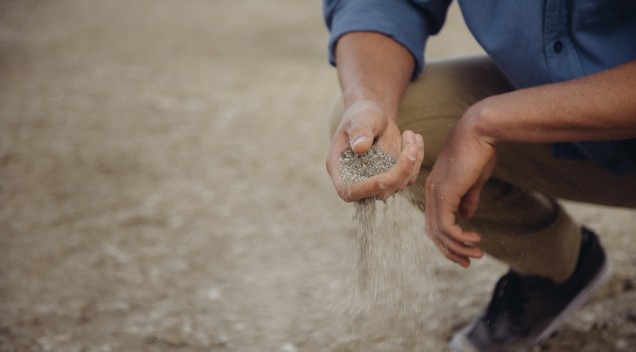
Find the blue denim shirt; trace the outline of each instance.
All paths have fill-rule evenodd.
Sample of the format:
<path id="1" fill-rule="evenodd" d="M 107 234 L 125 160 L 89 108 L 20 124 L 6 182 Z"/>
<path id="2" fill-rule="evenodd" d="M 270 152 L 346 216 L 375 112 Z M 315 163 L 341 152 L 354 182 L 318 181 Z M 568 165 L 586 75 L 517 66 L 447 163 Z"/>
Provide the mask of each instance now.
<path id="1" fill-rule="evenodd" d="M 605 70 L 636 59 L 636 0 L 458 0 L 467 25 L 476 39 L 517 89 L 573 79 Z M 335 64 L 334 51 L 338 38 L 351 31 L 370 31 L 382 33 L 399 42 L 410 51 L 416 62 L 415 78 L 420 74 L 424 65 L 424 49 L 428 36 L 438 33 L 443 25 L 450 0 L 324 0 L 323 7 L 326 24 L 330 30 L 329 57 L 331 63 Z M 586 142 L 574 143 L 554 143 L 554 153 L 558 158 L 591 159 L 615 174 L 627 174 L 636 173 L 636 139 L 619 141 Z"/>

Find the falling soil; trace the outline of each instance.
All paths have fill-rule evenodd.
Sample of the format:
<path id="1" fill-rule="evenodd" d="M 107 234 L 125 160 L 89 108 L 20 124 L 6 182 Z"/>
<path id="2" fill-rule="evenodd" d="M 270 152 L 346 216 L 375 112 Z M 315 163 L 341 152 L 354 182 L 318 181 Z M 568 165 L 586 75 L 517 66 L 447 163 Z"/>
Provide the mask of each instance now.
<path id="1" fill-rule="evenodd" d="M 366 335 L 376 329 L 378 336 L 382 334 L 386 327 L 398 321 L 414 331 L 421 329 L 425 319 L 429 298 L 424 292 L 431 292 L 426 286 L 434 279 L 431 271 L 425 264 L 424 259 L 431 254 L 431 247 L 427 245 L 425 236 L 414 220 L 414 205 L 409 201 L 411 189 L 407 188 L 384 202 L 378 201 L 371 197 L 355 202 L 354 220 L 357 224 L 357 240 L 358 248 L 355 260 L 355 274 L 351 281 L 350 297 L 346 300 L 348 305 L 344 310 L 349 312 L 349 330 L 353 332 L 363 328 Z M 356 155 L 350 149 L 342 154 L 339 160 L 340 171 L 344 181 L 351 183 L 359 182 L 390 169 L 396 162 L 395 158 L 383 152 L 374 145 L 366 154 Z M 351 347 L 360 350 L 365 348 L 355 344 Z M 357 344 L 366 342 L 357 340 Z"/>

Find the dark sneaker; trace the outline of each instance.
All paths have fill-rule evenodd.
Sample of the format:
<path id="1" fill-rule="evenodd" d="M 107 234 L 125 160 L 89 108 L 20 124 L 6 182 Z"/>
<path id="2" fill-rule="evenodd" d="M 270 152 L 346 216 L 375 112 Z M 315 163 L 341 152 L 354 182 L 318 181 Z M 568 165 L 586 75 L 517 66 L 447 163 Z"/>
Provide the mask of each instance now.
<path id="1" fill-rule="evenodd" d="M 581 306 L 610 276 L 610 264 L 595 234 L 589 230 L 582 229 L 582 245 L 575 271 L 566 282 L 559 284 L 539 276 L 520 275 L 511 271 L 502 277 L 495 287 L 492 299 L 485 312 L 470 324 L 455 334 L 451 340 L 450 347 L 455 352 L 518 351 L 535 345 L 548 336 L 558 327 L 566 315 Z"/>

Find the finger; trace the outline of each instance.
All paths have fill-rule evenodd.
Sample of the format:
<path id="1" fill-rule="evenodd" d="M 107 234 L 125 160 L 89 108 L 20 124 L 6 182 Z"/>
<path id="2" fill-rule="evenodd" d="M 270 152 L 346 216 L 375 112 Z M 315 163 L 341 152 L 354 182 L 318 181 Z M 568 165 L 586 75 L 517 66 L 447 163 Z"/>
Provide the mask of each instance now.
<path id="1" fill-rule="evenodd" d="M 366 131 L 358 131 L 353 135 L 350 136 L 350 147 L 354 153 L 359 154 L 363 154 L 369 151 L 373 143 L 374 138 L 372 134 L 365 130 Z"/>
<path id="2" fill-rule="evenodd" d="M 463 220 L 469 220 L 474 217 L 476 211 L 478 206 L 481 192 L 483 186 L 481 187 L 474 187 L 469 190 L 467 194 L 463 197 L 458 210 L 460 215 Z"/>
<path id="3" fill-rule="evenodd" d="M 437 224 L 437 229 L 438 233 L 442 235 L 460 243 L 465 243 L 476 244 L 481 241 L 481 237 L 478 233 L 469 231 L 464 231 L 455 221 L 455 215 L 451 212 L 442 212 L 440 213 L 436 213 L 437 219 L 433 221 Z"/>
<path id="4" fill-rule="evenodd" d="M 387 177 L 386 173 L 374 176 L 362 181 L 350 184 L 346 183 L 342 183 L 343 192 L 339 192 L 339 194 L 343 200 L 350 202 L 359 200 L 364 198 L 373 197 L 378 200 L 386 200 L 396 193 L 399 189 L 399 186 L 394 182 L 392 177 Z"/>
<path id="5" fill-rule="evenodd" d="M 455 254 L 460 256 L 479 259 L 479 258 L 483 257 L 483 252 L 480 248 L 466 244 L 467 243 L 462 243 L 453 239 L 449 237 L 441 237 L 441 241 L 446 248 Z"/>
<path id="6" fill-rule="evenodd" d="M 402 150 L 394 166 L 386 172 L 379 175 L 378 186 L 380 191 L 376 198 L 381 200 L 385 200 L 400 190 L 406 188 L 409 182 L 414 165 L 416 161 L 417 150 L 414 143 L 406 143 L 407 144 Z"/>
<path id="7" fill-rule="evenodd" d="M 358 102 L 347 108 L 343 121 L 347 121 L 344 131 L 348 137 L 350 147 L 355 153 L 360 154 L 368 151 L 372 145 L 375 137 L 380 133 L 384 125 L 385 119 L 385 113 L 381 107 L 375 102 L 366 100 Z"/>
<path id="8" fill-rule="evenodd" d="M 354 118 L 351 122 L 350 127 L 346 130 L 349 140 L 349 147 L 357 154 L 361 154 L 367 152 L 371 147 L 373 143 L 375 134 L 373 119 Z"/>
<path id="9" fill-rule="evenodd" d="M 458 208 L 459 213 L 463 220 L 468 220 L 473 218 L 478 207 L 481 193 L 482 190 L 489 178 L 496 163 L 496 157 L 493 157 L 485 166 L 478 180 L 468 191 L 461 201 Z"/>
<path id="10" fill-rule="evenodd" d="M 419 174 L 424 157 L 424 145 L 423 138 L 420 134 L 416 134 L 415 137 L 417 152 L 416 160 L 408 183 L 409 184 L 415 183 Z"/>
<path id="11" fill-rule="evenodd" d="M 349 184 L 342 179 L 339 162 L 340 155 L 349 148 L 348 139 L 345 133 L 337 133 L 332 140 L 331 146 L 327 156 L 325 165 L 328 173 L 329 174 L 339 196 L 345 201 L 350 202 L 358 200 L 370 196 L 364 194 L 364 190 L 360 191 L 353 189 L 351 184 Z"/>
<path id="12" fill-rule="evenodd" d="M 452 214 L 448 216 L 449 220 L 443 221 L 441 214 L 438 214 L 435 207 L 431 203 L 427 203 L 426 223 L 428 236 L 432 238 L 442 253 L 449 259 L 465 267 L 470 264 L 470 258 L 480 259 L 483 255 L 483 251 L 479 248 L 472 245 L 479 242 L 480 238 L 478 234 L 471 232 L 465 232 L 457 225 L 454 222 Z M 450 226 L 444 224 L 450 222 Z"/>
<path id="13" fill-rule="evenodd" d="M 417 154 L 416 139 L 414 133 L 410 131 L 405 131 L 403 134 L 402 150 L 398 156 L 394 166 L 384 173 L 374 176 L 377 177 L 377 184 L 374 185 L 377 192 L 375 195 L 376 199 L 384 201 L 401 189 L 405 188 L 408 184 L 412 171 L 417 159 Z"/>
<path id="14" fill-rule="evenodd" d="M 455 239 L 460 242 L 467 243 L 473 245 L 475 245 L 481 242 L 481 235 L 475 232 L 468 231 L 464 231 L 462 230 L 460 234 L 459 233 Z"/>
<path id="15" fill-rule="evenodd" d="M 452 251 L 446 246 L 443 243 L 435 241 L 436 244 L 440 252 L 448 259 L 466 268 L 470 265 L 470 260 L 467 256 L 460 255 Z"/>
<path id="16" fill-rule="evenodd" d="M 421 137 L 409 130 L 407 130 L 402 133 L 401 153 L 406 152 L 406 156 L 409 161 L 405 161 L 401 166 L 397 168 L 403 167 L 402 171 L 396 170 L 399 172 L 395 175 L 396 179 L 397 185 L 391 184 L 392 188 L 390 192 L 392 194 L 403 190 L 413 183 L 414 183 L 417 178 L 423 157 L 423 141 Z M 416 149 L 412 149 L 414 145 Z M 389 193 L 389 190 L 384 192 Z"/>
<path id="17" fill-rule="evenodd" d="M 387 200 L 393 195 L 398 192 L 395 190 L 393 191 L 384 191 L 376 195 L 375 198 L 376 200 L 385 201 Z"/>
<path id="18" fill-rule="evenodd" d="M 396 163 L 392 168 L 385 172 L 371 177 L 365 180 L 351 184 L 344 183 L 339 178 L 332 176 L 339 174 L 337 157 L 330 157 L 328 161 L 328 170 L 333 179 L 339 194 L 342 199 L 349 202 L 358 200 L 369 197 L 375 197 L 381 200 L 386 200 L 396 192 L 404 180 L 408 180 L 413 166 L 415 162 L 411 157 L 417 153 L 415 145 L 411 144 L 406 148 L 404 148 L 398 157 Z"/>
<path id="19" fill-rule="evenodd" d="M 484 254 L 480 248 L 460 243 L 450 238 L 442 236 L 434 236 L 433 238 L 435 243 L 442 254 L 450 260 L 459 264 L 465 267 L 469 267 L 471 258 L 480 259 Z"/>
<path id="20" fill-rule="evenodd" d="M 483 252 L 480 248 L 473 246 L 480 241 L 480 236 L 473 232 L 466 232 L 461 229 L 461 227 L 453 223 L 452 226 L 445 228 L 440 220 L 435 221 L 435 218 L 427 218 L 427 229 L 434 238 L 451 251 L 458 255 L 476 258 L 480 258 L 483 256 Z"/>
<path id="21" fill-rule="evenodd" d="M 329 174 L 334 182 L 334 185 L 336 185 L 337 181 L 341 181 L 340 177 L 339 160 L 340 156 L 348 147 L 346 135 L 342 134 L 336 134 L 333 138 L 331 144 L 327 157 L 326 162 L 326 167 Z"/>
<path id="22" fill-rule="evenodd" d="M 386 189 L 382 180 L 382 174 L 368 178 L 368 179 L 354 183 L 342 183 L 340 188 L 337 187 L 340 197 L 347 202 L 357 201 L 365 198 L 377 196 Z M 387 196 L 380 200 L 384 200 L 389 197 Z"/>
<path id="23" fill-rule="evenodd" d="M 386 174 L 385 181 L 387 185 L 396 185 L 398 188 L 404 181 L 408 182 L 410 179 L 414 168 L 417 162 L 418 150 L 415 140 L 415 136 L 411 131 L 409 134 L 407 134 L 401 151 L 397 158 L 396 163 Z"/>
<path id="24" fill-rule="evenodd" d="M 460 256 L 451 252 L 445 254 L 445 256 L 452 261 L 460 265 L 465 268 L 468 268 L 470 265 L 470 259 L 466 257 L 462 256 Z"/>

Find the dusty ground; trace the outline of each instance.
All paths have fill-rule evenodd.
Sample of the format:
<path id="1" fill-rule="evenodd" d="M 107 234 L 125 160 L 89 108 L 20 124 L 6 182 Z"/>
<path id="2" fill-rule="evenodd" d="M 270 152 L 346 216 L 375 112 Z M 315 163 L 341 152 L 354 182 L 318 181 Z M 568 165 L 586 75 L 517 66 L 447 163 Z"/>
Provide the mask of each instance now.
<path id="1" fill-rule="evenodd" d="M 347 286 L 355 233 L 351 207 L 338 200 L 322 165 L 327 146 L 326 108 L 336 91 L 335 72 L 325 63 L 325 35 L 318 1 L 194 0 L 33 1 L 0 0 L 0 351 L 343 351 L 361 349 L 380 351 L 444 351 L 452 329 L 468 321 L 487 300 L 492 285 L 504 268 L 487 259 L 465 271 L 445 263 L 432 251 L 429 268 L 434 274 L 427 289 L 430 302 L 428 322 L 414 330 L 397 320 L 385 326 L 380 336 L 344 329 L 333 308 Z M 601 232 L 616 269 L 610 284 L 539 350 L 546 351 L 636 351 L 636 211 L 568 204 L 575 217 Z M 429 44 L 429 57 L 479 52 L 454 10 L 445 32 Z"/>

